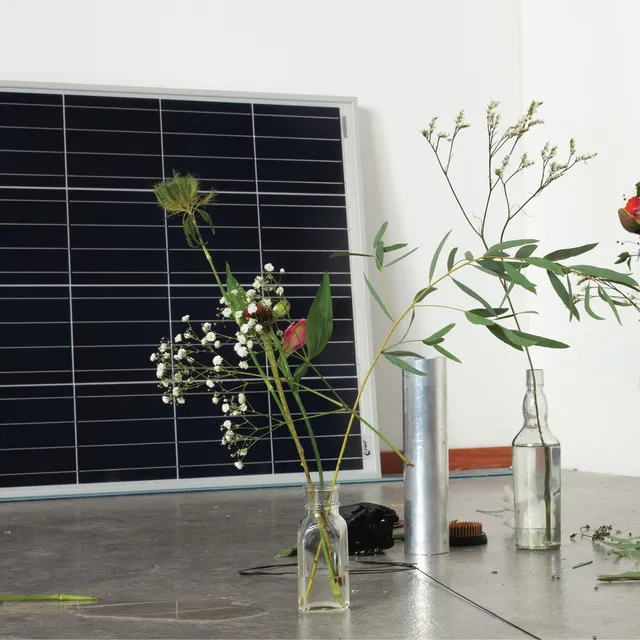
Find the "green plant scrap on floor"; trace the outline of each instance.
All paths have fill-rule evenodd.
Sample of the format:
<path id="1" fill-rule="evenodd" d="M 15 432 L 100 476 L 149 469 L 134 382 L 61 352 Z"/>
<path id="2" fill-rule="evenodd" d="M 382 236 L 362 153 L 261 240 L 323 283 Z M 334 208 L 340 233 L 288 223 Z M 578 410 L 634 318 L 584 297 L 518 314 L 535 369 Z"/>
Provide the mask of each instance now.
<path id="1" fill-rule="evenodd" d="M 28 595 L 16 595 L 0 594 L 0 604 L 6 602 L 46 601 L 71 601 L 75 602 L 82 601 L 98 601 L 98 597 L 94 596 L 82 596 L 63 594 L 50 594 Z"/>

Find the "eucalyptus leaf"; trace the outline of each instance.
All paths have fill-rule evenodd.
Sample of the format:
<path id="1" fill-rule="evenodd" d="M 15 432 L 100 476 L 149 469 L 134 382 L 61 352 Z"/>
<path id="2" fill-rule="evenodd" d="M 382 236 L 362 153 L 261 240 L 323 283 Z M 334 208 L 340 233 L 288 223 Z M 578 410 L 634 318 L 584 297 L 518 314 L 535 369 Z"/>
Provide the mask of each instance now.
<path id="1" fill-rule="evenodd" d="M 493 321 L 486 317 L 472 313 L 471 311 L 466 311 L 465 314 L 466 317 L 472 324 L 488 326 L 495 324 Z"/>
<path id="2" fill-rule="evenodd" d="M 379 241 L 375 248 L 375 256 L 376 266 L 380 272 L 382 271 L 384 262 L 384 245 L 382 241 Z"/>
<path id="3" fill-rule="evenodd" d="M 553 261 L 562 260 L 580 255 L 588 252 L 595 248 L 598 243 L 589 244 L 571 248 L 563 249 L 554 251 L 544 256 L 544 258 Z"/>
<path id="4" fill-rule="evenodd" d="M 418 291 L 414 297 L 414 304 L 421 302 L 426 296 L 432 293 L 437 290 L 435 287 L 429 286 Z"/>
<path id="5" fill-rule="evenodd" d="M 455 257 L 458 250 L 458 249 L 459 248 L 456 247 L 452 248 L 447 259 L 447 267 L 448 271 L 451 271 L 455 263 Z"/>
<path id="6" fill-rule="evenodd" d="M 575 316 L 579 320 L 580 318 L 577 310 L 569 293 L 559 278 L 552 271 L 547 271 L 547 275 L 554 290 L 558 296 L 568 309 L 570 312 L 570 316 Z"/>
<path id="7" fill-rule="evenodd" d="M 475 308 L 468 311 L 471 313 L 481 316 L 485 318 L 490 317 L 495 317 L 500 316 L 510 310 L 507 308 L 497 308 L 490 310 L 485 309 L 487 308 Z"/>
<path id="8" fill-rule="evenodd" d="M 406 350 L 394 350 L 392 351 L 386 350 L 382 353 L 399 357 L 410 357 L 422 359 L 426 359 L 424 356 L 415 352 Z"/>
<path id="9" fill-rule="evenodd" d="M 384 247 L 384 251 L 385 253 L 395 251 L 403 248 L 409 245 L 406 243 L 399 243 L 397 244 L 389 245 Z"/>
<path id="10" fill-rule="evenodd" d="M 490 272 L 502 278 L 505 274 L 505 269 L 502 261 L 489 258 L 485 258 L 477 261 L 477 265 L 475 266 L 480 266 Z"/>
<path id="11" fill-rule="evenodd" d="M 375 251 L 378 245 L 378 243 L 382 241 L 382 238 L 388 226 L 388 221 L 384 221 L 378 231 L 373 241 L 373 246 L 372 244 L 374 251 Z"/>
<path id="12" fill-rule="evenodd" d="M 617 320 L 620 325 L 622 324 L 619 314 L 613 301 L 607 293 L 602 286 L 598 285 L 598 293 L 601 299 L 605 301 L 608 304 Z"/>
<path id="13" fill-rule="evenodd" d="M 461 360 L 454 355 L 438 344 L 432 344 L 433 348 L 447 358 L 458 363 L 461 363 Z"/>
<path id="14" fill-rule="evenodd" d="M 469 261 L 473 261 L 474 259 L 474 258 L 473 254 L 469 251 L 466 251 L 464 255 L 467 260 Z"/>
<path id="15" fill-rule="evenodd" d="M 427 338 L 426 338 L 421 341 L 425 344 L 432 346 L 445 335 L 455 327 L 455 323 L 451 323 L 440 329 Z"/>
<path id="16" fill-rule="evenodd" d="M 503 327 L 503 332 L 505 337 L 515 345 L 523 347 L 528 347 L 532 346 L 536 344 L 536 340 L 519 335 L 520 332 L 517 332 Z"/>
<path id="17" fill-rule="evenodd" d="M 609 269 L 597 267 L 589 265 L 572 265 L 570 268 L 574 271 L 579 273 L 604 279 L 605 280 L 625 285 L 631 287 L 638 287 L 638 283 L 632 278 L 626 274 Z"/>
<path id="18" fill-rule="evenodd" d="M 534 346 L 558 349 L 569 348 L 569 345 L 546 337 L 517 330 L 510 330 L 511 333 L 522 339 L 534 341 Z"/>
<path id="19" fill-rule="evenodd" d="M 552 272 L 560 276 L 565 275 L 561 267 L 555 263 L 549 260 L 544 258 L 532 257 L 526 257 L 523 261 L 527 264 L 533 265 L 547 270 Z"/>
<path id="20" fill-rule="evenodd" d="M 452 230 L 449 230 L 445 235 L 440 242 L 433 256 L 430 264 L 429 273 L 429 283 L 433 282 L 432 281 L 433 277 L 441 251 Z"/>
<path id="21" fill-rule="evenodd" d="M 536 293 L 536 289 L 535 285 L 524 276 L 521 272 L 508 262 L 505 261 L 504 264 L 505 271 L 511 281 L 518 285 L 535 294 Z"/>
<path id="22" fill-rule="evenodd" d="M 466 285 L 452 277 L 453 282 L 464 292 L 471 297 L 482 304 L 487 310 L 493 313 L 495 311 L 488 302 L 477 293 L 471 289 Z"/>
<path id="23" fill-rule="evenodd" d="M 501 242 L 488 248 L 486 253 L 489 255 L 496 255 L 494 252 L 503 250 L 524 245 L 536 244 L 539 243 L 539 240 L 533 239 L 520 239 L 516 240 L 513 240 Z"/>
<path id="24" fill-rule="evenodd" d="M 349 256 L 362 257 L 366 257 L 371 258 L 375 256 L 373 254 L 357 253 L 345 251 L 341 251 L 337 252 L 331 253 L 329 257 L 332 258 Z"/>
<path id="25" fill-rule="evenodd" d="M 515 344 L 506 337 L 504 328 L 497 324 L 491 326 L 487 326 L 487 329 L 498 339 L 513 348 L 519 351 L 522 351 L 522 347 Z"/>
<path id="26" fill-rule="evenodd" d="M 537 243 L 523 246 L 516 252 L 515 257 L 522 259 L 527 258 L 533 254 L 538 247 Z"/>
<path id="27" fill-rule="evenodd" d="M 419 370 L 413 367 L 400 358 L 396 356 L 383 352 L 383 356 L 392 364 L 397 367 L 409 373 L 416 375 L 423 376 L 427 376 L 427 373 Z"/>
<path id="28" fill-rule="evenodd" d="M 419 247 L 415 247 L 415 248 L 411 250 L 399 257 L 393 260 L 385 265 L 385 269 L 395 264 L 404 259 L 413 253 L 418 250 Z"/>
<path id="29" fill-rule="evenodd" d="M 388 310 L 375 290 L 373 286 L 365 275 L 364 277 L 367 286 L 374 299 L 388 318 L 393 322 L 393 318 Z"/>

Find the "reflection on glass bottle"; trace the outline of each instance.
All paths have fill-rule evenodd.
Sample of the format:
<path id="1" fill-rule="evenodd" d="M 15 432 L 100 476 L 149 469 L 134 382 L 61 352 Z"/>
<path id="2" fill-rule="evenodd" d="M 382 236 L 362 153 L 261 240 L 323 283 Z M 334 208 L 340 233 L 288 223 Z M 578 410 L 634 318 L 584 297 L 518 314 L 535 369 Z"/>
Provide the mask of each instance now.
<path id="1" fill-rule="evenodd" d="M 560 444 L 549 430 L 547 420 L 547 402 L 544 390 L 543 370 L 527 370 L 527 389 L 523 403 L 524 425 L 512 443 L 512 459 L 514 490 L 514 512 L 516 543 L 518 549 L 541 550 L 560 547 L 561 533 L 561 475 Z"/>

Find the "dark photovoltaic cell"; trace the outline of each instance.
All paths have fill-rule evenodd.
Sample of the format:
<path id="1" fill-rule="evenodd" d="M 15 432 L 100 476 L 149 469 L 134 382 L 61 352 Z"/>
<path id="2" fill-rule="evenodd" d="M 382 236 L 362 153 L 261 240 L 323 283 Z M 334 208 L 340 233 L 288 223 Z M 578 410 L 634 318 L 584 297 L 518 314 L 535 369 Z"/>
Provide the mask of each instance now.
<path id="1" fill-rule="evenodd" d="M 239 473 L 220 441 L 221 414 L 207 393 L 195 394 L 175 409 L 162 403 L 150 356 L 161 338 L 185 331 L 180 317 L 189 313 L 194 325 L 215 320 L 220 293 L 201 252 L 188 248 L 178 219 L 165 220 L 153 197 L 152 186 L 175 171 L 195 174 L 206 189 L 216 189 L 215 234 L 206 239 L 220 269 L 227 261 L 242 284 L 248 285 L 268 261 L 287 272 L 283 282 L 295 317 L 306 317 L 322 272 L 331 272 L 335 325 L 332 341 L 317 361 L 319 368 L 348 402 L 356 399 L 357 377 L 349 264 L 346 258 L 329 259 L 331 252 L 349 250 L 340 107 L 160 98 L 0 91 L 0 328 L 0 488 L 197 478 L 300 472 L 295 448 L 285 429 L 277 429 L 253 448 Z M 313 419 L 325 469 L 335 467 L 348 414 Z M 343 469 L 363 468 L 359 426 L 356 422 L 346 446 Z M 265 391 L 251 391 L 250 405 L 268 414 L 272 408 Z M 309 412 L 325 412 L 328 407 L 311 392 L 302 392 Z M 301 441 L 309 459 L 314 458 L 306 435 Z M 309 387 L 321 387 L 320 380 L 308 379 Z"/>

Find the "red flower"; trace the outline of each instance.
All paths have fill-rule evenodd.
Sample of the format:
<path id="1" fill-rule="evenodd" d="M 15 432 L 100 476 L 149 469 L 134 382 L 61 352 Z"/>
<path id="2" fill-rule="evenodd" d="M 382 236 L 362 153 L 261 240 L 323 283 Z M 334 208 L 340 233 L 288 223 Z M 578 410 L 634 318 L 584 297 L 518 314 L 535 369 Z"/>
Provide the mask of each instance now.
<path id="1" fill-rule="evenodd" d="M 634 196 L 629 199 L 626 204 L 624 208 L 627 213 L 628 213 L 636 219 L 640 219 L 640 197 Z"/>
<path id="2" fill-rule="evenodd" d="M 257 310 L 251 314 L 247 308 L 243 313 L 243 318 L 246 322 L 250 318 L 254 318 L 260 323 L 264 325 L 270 324 L 273 320 L 273 314 L 272 309 L 266 306 L 261 304 L 256 304 Z"/>
<path id="3" fill-rule="evenodd" d="M 283 337 L 283 350 L 285 354 L 289 354 L 306 344 L 306 328 L 307 323 L 306 319 L 302 319 L 288 326 L 285 331 Z"/>

